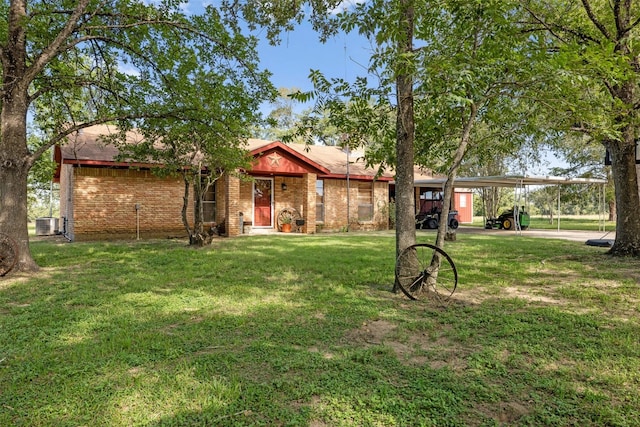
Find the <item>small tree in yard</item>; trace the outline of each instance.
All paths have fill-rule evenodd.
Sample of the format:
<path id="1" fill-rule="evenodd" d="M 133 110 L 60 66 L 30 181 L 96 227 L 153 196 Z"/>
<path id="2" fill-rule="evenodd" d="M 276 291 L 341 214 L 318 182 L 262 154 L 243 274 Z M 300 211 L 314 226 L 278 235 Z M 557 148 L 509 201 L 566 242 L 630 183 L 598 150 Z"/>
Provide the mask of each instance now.
<path id="1" fill-rule="evenodd" d="M 249 168 L 250 158 L 245 150 L 241 149 L 241 142 L 235 139 L 225 140 L 213 139 L 217 137 L 208 132 L 207 127 L 195 126 L 192 120 L 179 125 L 171 121 L 169 129 L 155 128 L 142 130 L 146 137 L 137 144 L 119 144 L 121 158 L 148 159 L 160 165 L 152 170 L 157 176 L 178 175 L 182 178 L 184 184 L 183 203 L 180 215 L 191 245 L 202 246 L 210 243 L 212 235 L 205 230 L 203 216 L 203 201 L 208 190 L 224 173 L 233 174 L 238 168 Z M 193 202 L 193 220 L 188 219 L 188 209 Z"/>
<path id="2" fill-rule="evenodd" d="M 121 143 L 122 138 L 116 138 L 113 142 L 119 147 L 122 157 L 156 162 L 163 166 L 153 169 L 157 175 L 180 174 L 184 183 L 183 205 L 181 212 L 181 218 L 191 244 L 201 246 L 210 242 L 210 236 L 204 231 L 203 210 L 203 201 L 208 189 L 224 174 L 234 174 L 238 169 L 249 169 L 251 159 L 244 147 L 245 138 L 250 130 L 250 125 L 259 121 L 258 111 L 260 98 L 245 97 L 245 89 L 240 85 L 224 84 L 228 77 L 216 71 L 209 72 L 202 71 L 192 77 L 191 81 L 178 94 L 170 93 L 165 96 L 170 105 L 185 105 L 192 107 L 171 118 L 146 119 L 137 130 L 144 135 L 143 141 L 137 144 Z M 190 202 L 194 204 L 194 217 L 191 223 L 187 215 Z M 192 190 L 194 199 L 189 196 Z"/>
<path id="3" fill-rule="evenodd" d="M 241 121 L 251 119 L 261 101 L 273 99 L 275 90 L 268 80 L 268 74 L 259 70 L 254 40 L 243 36 L 235 20 L 225 20 L 218 9 L 208 6 L 202 15 L 186 15 L 175 1 L 152 3 L 135 0 L 84 0 L 68 3 L 61 2 L 12 0 L 0 6 L 4 23 L 0 28 L 1 85 L 0 90 L 0 231 L 12 237 L 19 245 L 18 271 L 32 271 L 38 268 L 30 253 L 27 226 L 27 177 L 36 160 L 51 147 L 64 141 L 67 136 L 86 127 L 102 123 L 116 123 L 124 130 L 132 128 L 164 130 L 155 135 L 168 135 L 171 122 L 175 121 L 183 135 L 193 135 L 185 130 L 186 123 L 199 120 L 203 123 L 217 120 L 221 123 L 215 130 L 226 129 L 225 133 L 206 132 L 207 144 L 222 141 L 228 145 L 241 143 L 244 133 L 239 131 Z M 27 118 L 30 113 L 46 138 L 34 149 L 27 144 Z M 239 118 L 224 124 L 226 117 L 217 113 L 232 105 L 235 113 L 242 111 Z M 202 98 L 189 96 L 195 93 L 192 82 L 201 77 L 206 78 L 197 83 L 198 92 L 209 97 L 209 104 L 202 103 Z M 220 105 L 219 109 L 207 112 L 212 105 Z"/>
<path id="4" fill-rule="evenodd" d="M 316 72 L 312 73 L 315 89 L 312 93 L 298 95 L 301 100 L 318 99 L 317 111 L 329 111 L 331 123 L 347 135 L 350 144 L 367 143 L 369 161 L 391 165 L 396 171 L 396 255 L 416 242 L 415 219 L 414 168 L 416 164 L 446 174 L 442 218 L 447 218 L 457 171 L 471 146 L 479 151 L 484 140 L 477 138 L 476 125 L 480 122 L 513 151 L 523 139 L 503 136 L 516 123 L 522 123 L 524 117 L 531 113 L 530 107 L 519 102 L 532 74 L 526 63 L 536 56 L 526 50 L 527 36 L 521 32 L 515 20 L 516 3 L 500 0 L 477 2 L 454 0 L 435 2 L 418 2 L 414 0 L 373 0 L 338 14 L 339 25 L 345 31 L 356 30 L 375 42 L 369 71 L 378 75 L 378 88 L 372 89 L 366 79 L 358 79 L 352 86 L 340 79 L 327 80 Z M 441 221 L 436 242 L 437 246 L 443 247 L 447 221 Z"/>

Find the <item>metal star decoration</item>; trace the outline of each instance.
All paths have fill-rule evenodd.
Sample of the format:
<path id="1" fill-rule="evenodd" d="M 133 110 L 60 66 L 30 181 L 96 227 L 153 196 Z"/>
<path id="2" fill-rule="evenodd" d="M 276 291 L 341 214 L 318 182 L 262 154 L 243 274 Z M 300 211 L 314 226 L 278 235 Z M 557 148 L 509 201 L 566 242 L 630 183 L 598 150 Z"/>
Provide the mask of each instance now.
<path id="1" fill-rule="evenodd" d="M 275 168 L 280 166 L 280 160 L 283 158 L 278 153 L 274 152 L 268 156 L 267 157 L 267 158 L 269 161 L 270 166 Z"/>

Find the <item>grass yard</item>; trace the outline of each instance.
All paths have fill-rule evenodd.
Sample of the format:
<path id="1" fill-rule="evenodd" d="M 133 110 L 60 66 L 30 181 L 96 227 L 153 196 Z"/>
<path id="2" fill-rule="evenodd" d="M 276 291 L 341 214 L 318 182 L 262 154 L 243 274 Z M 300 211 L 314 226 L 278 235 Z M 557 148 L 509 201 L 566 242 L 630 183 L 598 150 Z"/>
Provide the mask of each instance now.
<path id="1" fill-rule="evenodd" d="M 43 268 L 35 277 L 0 278 L 0 425 L 5 426 L 412 426 L 567 426 L 640 426 L 640 259 L 610 259 L 604 249 L 573 242 L 535 238 L 461 234 L 446 246 L 461 272 L 458 290 L 447 308 L 428 301 L 413 302 L 390 291 L 394 278 L 394 235 L 341 234 L 308 236 L 257 236 L 215 240 L 212 247 L 200 250 L 189 249 L 183 241 L 164 240 L 127 243 L 80 243 L 32 242 L 33 255 Z"/>

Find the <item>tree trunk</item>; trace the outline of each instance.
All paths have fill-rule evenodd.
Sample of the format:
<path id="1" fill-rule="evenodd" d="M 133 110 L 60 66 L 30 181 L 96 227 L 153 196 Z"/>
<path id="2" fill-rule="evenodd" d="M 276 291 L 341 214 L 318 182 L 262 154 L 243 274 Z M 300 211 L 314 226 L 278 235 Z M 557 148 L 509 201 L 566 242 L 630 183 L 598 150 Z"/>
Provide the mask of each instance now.
<path id="1" fill-rule="evenodd" d="M 18 260 L 15 270 L 25 272 L 33 272 L 38 270 L 38 266 L 33 259 L 30 251 L 27 218 L 27 178 L 29 167 L 24 164 L 23 156 L 12 151 L 6 151 L 5 147 L 10 144 L 3 144 L 1 149 L 0 170 L 0 232 L 10 236 L 18 245 Z M 1 139 L 6 142 L 7 134 L 7 127 L 3 126 Z M 11 145 L 19 146 L 14 141 Z"/>
<path id="2" fill-rule="evenodd" d="M 183 195 L 183 204 L 181 212 L 181 216 L 182 222 L 186 232 L 190 236 L 192 235 L 192 231 L 189 225 L 188 220 L 187 214 L 188 210 L 189 194 L 189 189 L 190 185 L 188 176 L 186 171 L 183 171 L 184 192 Z"/>
<path id="3" fill-rule="evenodd" d="M 206 188 L 202 184 L 202 169 L 201 165 L 198 165 L 198 172 L 193 174 L 194 204 L 194 226 L 190 236 L 190 245 L 201 247 L 211 244 L 212 240 L 212 235 L 204 233 L 203 215 L 204 215 L 202 202 Z"/>
<path id="4" fill-rule="evenodd" d="M 192 173 L 184 170 L 183 175 L 184 186 L 183 203 L 181 214 L 182 221 L 189 238 L 189 245 L 201 247 L 210 244 L 212 240 L 212 236 L 204 233 L 202 199 L 204 191 L 201 184 L 201 177 L 200 173 Z M 189 189 L 191 185 L 193 186 L 194 200 L 194 224 L 193 229 L 189 224 L 187 215 L 189 204 Z"/>
<path id="5" fill-rule="evenodd" d="M 476 104 L 472 102 L 469 107 L 470 108 L 468 117 L 466 119 L 460 141 L 453 158 L 452 163 L 447 174 L 447 179 L 444 186 L 444 192 L 443 203 L 436 240 L 436 246 L 443 249 L 447 228 L 448 230 L 448 219 L 454 188 L 454 182 L 457 176 L 457 172 L 462 161 L 467 151 L 471 136 L 471 132 L 476 120 L 478 108 Z"/>
<path id="6" fill-rule="evenodd" d="M 631 117 L 637 118 L 639 112 L 632 110 L 626 114 L 620 113 L 616 118 L 615 122 L 621 124 L 621 137 L 617 139 L 609 139 L 602 142 L 609 151 L 611 159 L 611 170 L 615 191 L 615 201 L 617 213 L 616 224 L 616 237 L 613 245 L 608 253 L 615 256 L 640 256 L 640 206 L 640 197 L 636 159 L 636 134 L 638 129 Z M 635 81 L 628 81 L 610 91 L 615 98 L 630 106 L 637 104 L 637 89 Z M 622 44 L 620 50 L 624 53 L 628 53 L 627 45 Z M 634 66 L 640 66 L 634 62 Z"/>
<path id="7" fill-rule="evenodd" d="M 615 204 L 617 212 L 616 229 L 616 236 L 613 246 L 608 253 L 618 256 L 640 256 L 640 214 L 640 196 L 638 182 L 637 166 L 635 162 L 635 142 L 632 131 L 627 132 L 623 141 L 608 141 L 607 147 L 610 153 L 612 162 L 612 172 L 615 189 Z"/>
<path id="8" fill-rule="evenodd" d="M 402 34 L 397 49 L 398 62 L 396 66 L 397 116 L 396 121 L 396 154 L 397 158 L 396 177 L 396 258 L 406 248 L 414 244 L 416 240 L 415 221 L 414 182 L 414 145 L 415 133 L 413 87 L 412 67 L 404 63 L 408 53 L 413 51 L 413 37 L 414 13 L 412 0 L 400 0 L 402 11 L 400 18 L 399 27 Z M 398 285 L 394 282 L 393 291 L 398 292 Z"/>
<path id="9" fill-rule="evenodd" d="M 203 204 L 202 206 L 203 192 L 202 181 L 201 166 L 199 165 L 199 169 L 197 173 L 194 173 L 193 177 L 194 181 L 193 183 L 194 193 L 194 223 L 193 234 L 198 235 L 203 235 Z"/>
<path id="10" fill-rule="evenodd" d="M 26 119 L 28 107 L 28 82 L 25 78 L 26 66 L 26 41 L 23 21 L 26 16 L 26 1 L 11 2 L 8 23 L 8 37 L 2 50 L 2 108 L 0 114 L 0 231 L 12 237 L 18 244 L 20 252 L 16 268 L 20 271 L 36 271 L 38 268 L 30 253 L 27 223 L 27 176 L 33 162 L 27 147 L 26 126 Z"/>
<path id="11" fill-rule="evenodd" d="M 616 221 L 616 213 L 615 190 L 615 184 L 613 180 L 611 168 L 610 167 L 606 169 L 606 177 L 608 182 L 605 187 L 605 192 L 604 197 L 608 212 L 608 221 Z"/>
<path id="12" fill-rule="evenodd" d="M 483 189 L 486 194 L 485 199 L 485 215 L 489 218 L 497 218 L 497 206 L 499 203 L 499 196 L 497 187 L 491 187 L 487 190 Z"/>
<path id="13" fill-rule="evenodd" d="M 614 121 L 619 127 L 621 131 L 621 138 L 616 140 L 607 140 L 604 144 L 609 150 L 612 162 L 611 169 L 615 190 L 615 200 L 617 213 L 616 224 L 616 237 L 613 245 L 608 253 L 615 256 L 640 256 L 640 197 L 636 159 L 636 150 L 639 112 L 637 106 L 639 100 L 637 82 L 637 77 L 640 66 L 639 59 L 631 47 L 633 38 L 628 35 L 626 31 L 619 31 L 616 45 L 614 51 L 622 57 L 629 58 L 629 64 L 636 74 L 636 78 L 626 80 L 619 84 L 609 85 L 611 95 L 625 106 L 629 106 L 627 111 L 618 111 Z M 631 29 L 638 24 L 632 22 L 632 2 L 628 1 L 614 8 L 617 28 Z"/>
<path id="14" fill-rule="evenodd" d="M 616 221 L 616 207 L 615 200 L 610 200 L 608 203 L 608 221 Z"/>

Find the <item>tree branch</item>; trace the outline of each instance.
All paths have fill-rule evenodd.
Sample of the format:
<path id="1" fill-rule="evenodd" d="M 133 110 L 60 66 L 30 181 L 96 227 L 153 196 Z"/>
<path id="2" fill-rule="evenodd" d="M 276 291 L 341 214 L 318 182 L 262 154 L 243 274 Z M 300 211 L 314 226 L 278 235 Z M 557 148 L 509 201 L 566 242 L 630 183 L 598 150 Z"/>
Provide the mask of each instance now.
<path id="1" fill-rule="evenodd" d="M 588 16 L 591 21 L 598 29 L 605 38 L 611 41 L 615 41 L 613 37 L 604 24 L 598 19 L 593 10 L 590 3 L 590 0 L 582 0 L 583 6 Z M 616 24 L 618 24 L 617 16 L 616 18 Z M 616 4 L 616 8 L 618 7 Z"/>
<path id="2" fill-rule="evenodd" d="M 31 82 L 38 75 L 55 56 L 59 54 L 61 48 L 69 37 L 73 34 L 77 27 L 79 19 L 85 12 L 90 0 L 79 0 L 78 4 L 69 17 L 65 25 L 55 38 L 34 60 L 32 64 L 25 73 L 25 80 Z"/>

